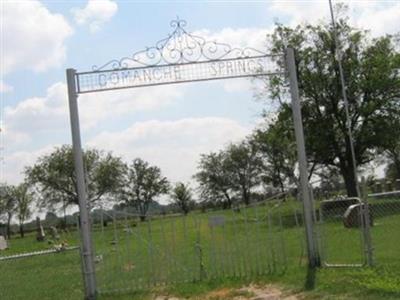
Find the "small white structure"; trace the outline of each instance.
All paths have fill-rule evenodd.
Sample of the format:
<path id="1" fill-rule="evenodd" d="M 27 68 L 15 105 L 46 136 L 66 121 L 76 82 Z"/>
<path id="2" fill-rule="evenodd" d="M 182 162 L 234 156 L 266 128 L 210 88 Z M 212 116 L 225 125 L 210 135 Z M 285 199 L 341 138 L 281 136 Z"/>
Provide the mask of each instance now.
<path id="1" fill-rule="evenodd" d="M 8 244 L 6 239 L 2 236 L 0 234 L 0 250 L 4 250 L 8 248 Z"/>

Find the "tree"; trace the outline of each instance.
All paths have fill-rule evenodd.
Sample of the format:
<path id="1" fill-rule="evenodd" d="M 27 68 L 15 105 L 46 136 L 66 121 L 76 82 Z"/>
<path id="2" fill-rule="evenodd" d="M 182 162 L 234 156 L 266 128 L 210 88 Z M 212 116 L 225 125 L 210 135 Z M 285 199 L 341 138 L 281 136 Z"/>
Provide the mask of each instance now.
<path id="1" fill-rule="evenodd" d="M 367 32 L 352 28 L 344 18 L 336 22 L 340 46 L 337 50 L 334 40 L 332 27 L 327 24 L 298 26 L 294 29 L 278 25 L 270 37 L 272 53 L 282 54 L 287 44 L 296 49 L 296 58 L 303 118 L 306 141 L 307 153 L 315 163 L 338 168 L 344 180 L 348 196 L 356 196 L 357 192 L 347 127 L 345 110 L 342 97 L 342 89 L 340 81 L 338 64 L 335 57 L 341 57 L 347 87 L 346 91 L 349 104 L 350 126 L 353 133 L 356 163 L 360 166 L 372 160 L 378 149 L 386 147 L 388 136 L 399 135 L 390 123 L 391 118 L 400 114 L 399 100 L 400 96 L 400 55 L 396 48 L 395 39 L 391 36 L 370 38 Z M 283 103 L 288 99 L 287 85 L 283 77 L 273 76 L 268 79 L 268 96 Z M 290 105 L 283 105 L 279 111 L 291 110 Z"/>
<path id="2" fill-rule="evenodd" d="M 168 192 L 169 188 L 169 184 L 167 178 L 162 176 L 160 168 L 156 166 L 150 166 L 149 163 L 139 158 L 135 158 L 129 167 L 127 165 L 127 170 L 123 179 L 123 185 L 120 191 L 121 199 L 129 205 L 135 206 L 138 213 L 142 222 L 146 220 L 147 213 L 149 206 L 155 199 L 157 197 Z"/>
<path id="3" fill-rule="evenodd" d="M 7 226 L 7 238 L 10 239 L 11 237 L 11 221 L 13 216 L 15 212 L 16 205 L 15 190 L 15 186 L 9 185 L 2 183 L 0 186 L 0 217 L 3 216 L 5 217 Z"/>
<path id="4" fill-rule="evenodd" d="M 53 211 L 48 211 L 45 216 L 45 221 L 47 226 L 57 226 L 60 221 L 59 218 L 56 213 L 52 212 Z"/>
<path id="5" fill-rule="evenodd" d="M 185 216 L 186 215 L 187 215 L 191 208 L 193 204 L 192 198 L 192 194 L 190 188 L 182 182 L 177 182 L 172 190 L 171 196 L 173 200 L 174 203 L 181 209 Z"/>
<path id="6" fill-rule="evenodd" d="M 231 179 L 231 175 L 228 171 L 227 166 L 227 152 L 221 151 L 217 153 L 213 152 L 209 154 L 202 154 L 201 157 L 198 168 L 199 170 L 194 177 L 195 177 L 199 184 L 199 188 L 202 200 L 202 202 L 222 202 L 223 208 L 230 208 L 232 204 L 232 192 L 233 194 Z"/>
<path id="7" fill-rule="evenodd" d="M 389 131 L 386 144 L 384 147 L 385 156 L 386 156 L 388 164 L 386 174 L 386 176 L 394 180 L 400 179 L 400 134 L 390 135 L 393 133 Z M 400 132 L 400 115 L 396 118 L 391 118 L 392 127 L 396 133 Z"/>
<path id="8" fill-rule="evenodd" d="M 24 223 L 31 215 L 30 205 L 32 204 L 34 198 L 29 186 L 27 183 L 21 183 L 21 184 L 15 187 L 14 190 L 14 194 L 16 201 L 16 209 L 15 209 L 19 223 L 20 235 L 22 239 L 24 236 Z"/>
<path id="9" fill-rule="evenodd" d="M 257 145 L 263 161 L 262 176 L 263 183 L 271 184 L 273 187 L 280 188 L 281 192 L 285 192 L 285 186 L 286 186 L 297 181 L 295 174 L 295 168 L 297 160 L 296 147 L 291 119 L 291 117 L 280 113 L 277 118 L 273 122 L 262 129 L 258 129 L 253 133 L 252 140 Z M 290 121 L 290 125 L 286 123 Z"/>
<path id="10" fill-rule="evenodd" d="M 65 145 L 55 149 L 51 154 L 40 157 L 34 166 L 26 168 L 26 177 L 28 182 L 37 187 L 42 197 L 42 204 L 52 208 L 54 205 L 69 205 L 78 204 L 78 199 L 72 147 Z M 114 194 L 120 186 L 124 165 L 120 158 L 114 156 L 110 153 L 104 153 L 96 149 L 90 149 L 83 152 L 86 177 L 88 203 L 93 205 L 107 195 Z"/>
<path id="11" fill-rule="evenodd" d="M 225 165 L 230 179 L 230 183 L 233 190 L 240 194 L 242 200 L 246 205 L 250 204 L 250 197 L 251 189 L 261 183 L 261 172 L 263 165 L 263 163 L 258 151 L 256 144 L 251 141 L 242 141 L 244 142 L 229 145 L 226 150 L 227 156 L 226 164 Z"/>

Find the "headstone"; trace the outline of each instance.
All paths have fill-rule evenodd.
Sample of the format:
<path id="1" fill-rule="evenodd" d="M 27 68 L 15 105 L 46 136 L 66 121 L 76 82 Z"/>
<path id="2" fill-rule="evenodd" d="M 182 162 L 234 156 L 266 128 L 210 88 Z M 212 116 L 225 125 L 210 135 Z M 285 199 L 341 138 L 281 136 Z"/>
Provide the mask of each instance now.
<path id="1" fill-rule="evenodd" d="M 345 213 L 349 206 L 359 203 L 359 200 L 355 198 L 338 197 L 333 199 L 322 201 L 320 207 L 323 214 L 324 218 L 333 218 L 338 217 L 340 218 Z"/>
<path id="2" fill-rule="evenodd" d="M 50 228 L 51 232 L 51 236 L 53 240 L 58 240 L 60 239 L 60 235 L 59 235 L 56 227 L 55 226 L 51 226 Z"/>
<path id="3" fill-rule="evenodd" d="M 361 223 L 364 219 L 361 215 L 361 207 L 365 205 L 364 204 L 358 203 L 359 204 L 350 205 L 347 209 L 343 216 L 343 223 L 346 228 L 349 228 L 360 227 L 362 223 Z M 369 212 L 370 227 L 371 226 L 373 226 L 373 219 L 371 213 Z"/>
<path id="4" fill-rule="evenodd" d="M 44 241 L 45 239 L 45 233 L 39 217 L 36 218 L 37 234 L 37 238 L 36 236 L 37 241 Z"/>
<path id="5" fill-rule="evenodd" d="M 210 227 L 223 226 L 224 226 L 225 222 L 225 217 L 223 216 L 210 216 L 208 220 L 208 223 Z"/>
<path id="6" fill-rule="evenodd" d="M 8 248 L 8 244 L 6 238 L 5 240 L 4 236 L 0 235 L 0 250 L 4 250 Z"/>

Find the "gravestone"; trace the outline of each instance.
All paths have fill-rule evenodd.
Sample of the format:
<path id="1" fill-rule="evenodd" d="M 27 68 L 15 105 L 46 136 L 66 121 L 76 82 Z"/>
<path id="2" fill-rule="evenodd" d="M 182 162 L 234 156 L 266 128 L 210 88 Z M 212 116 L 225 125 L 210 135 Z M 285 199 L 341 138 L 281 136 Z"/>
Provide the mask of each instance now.
<path id="1" fill-rule="evenodd" d="M 225 217 L 223 216 L 210 216 L 208 220 L 208 224 L 210 227 L 223 226 L 224 226 L 225 222 Z"/>
<path id="2" fill-rule="evenodd" d="M 58 240 L 60 239 L 60 235 L 59 235 L 56 227 L 55 226 L 51 226 L 50 228 L 51 234 L 52 239 L 54 240 Z"/>
<path id="3" fill-rule="evenodd" d="M 45 233 L 39 217 L 37 217 L 36 220 L 37 231 L 37 235 L 36 237 L 37 241 L 44 241 L 45 239 Z"/>
<path id="4" fill-rule="evenodd" d="M 362 212 L 361 209 L 364 204 L 358 203 L 359 204 L 350 205 L 347 209 L 343 216 L 343 223 L 346 228 L 356 228 L 360 227 L 362 223 L 361 222 L 365 219 L 361 215 Z M 369 216 L 370 226 L 373 226 L 373 220 L 370 210 L 369 212 Z"/>
<path id="5" fill-rule="evenodd" d="M 359 199 L 355 198 L 337 197 L 337 198 L 326 200 L 321 202 L 321 204 L 320 208 L 323 214 L 325 220 L 326 219 L 337 218 L 341 218 L 348 208 L 350 206 L 359 203 Z"/>
<path id="6" fill-rule="evenodd" d="M 0 235 L 0 250 L 4 250 L 8 248 L 8 244 L 6 238 L 5 240 L 4 236 Z"/>

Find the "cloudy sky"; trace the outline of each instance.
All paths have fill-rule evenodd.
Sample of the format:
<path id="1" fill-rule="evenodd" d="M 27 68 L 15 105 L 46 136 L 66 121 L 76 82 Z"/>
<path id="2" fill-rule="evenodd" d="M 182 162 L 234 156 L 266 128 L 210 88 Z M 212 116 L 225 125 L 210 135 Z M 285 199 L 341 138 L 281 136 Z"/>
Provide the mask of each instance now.
<path id="1" fill-rule="evenodd" d="M 187 20 L 187 31 L 201 33 L 205 38 L 240 46 L 251 46 L 261 50 L 265 49 L 265 35 L 272 30 L 275 21 L 290 25 L 305 21 L 314 22 L 329 15 L 328 1 L 164 1 L 126 1 L 96 0 L 72 1 L 5 0 L 0 2 L 1 21 L 1 50 L 0 75 L 2 164 L 1 169 L 1 181 L 15 184 L 23 179 L 21 172 L 25 166 L 33 163 L 37 157 L 51 151 L 55 146 L 71 142 L 65 80 L 65 69 L 71 67 L 81 71 L 90 70 L 93 65 L 100 65 L 112 59 L 124 57 L 153 45 L 171 32 L 170 21 L 178 17 Z M 161 167 L 165 175 L 173 181 L 188 181 L 195 171 L 199 154 L 219 149 L 231 141 L 237 141 L 245 136 L 256 126 L 263 108 L 268 109 L 268 100 L 258 102 L 254 100 L 252 83 L 246 80 L 233 80 L 163 86 L 106 92 L 81 96 L 79 100 L 83 145 L 112 151 L 128 161 L 138 156 Z M 400 1 L 363 1 L 347 2 L 352 23 L 356 26 L 369 29 L 374 36 L 399 31 Z"/>

